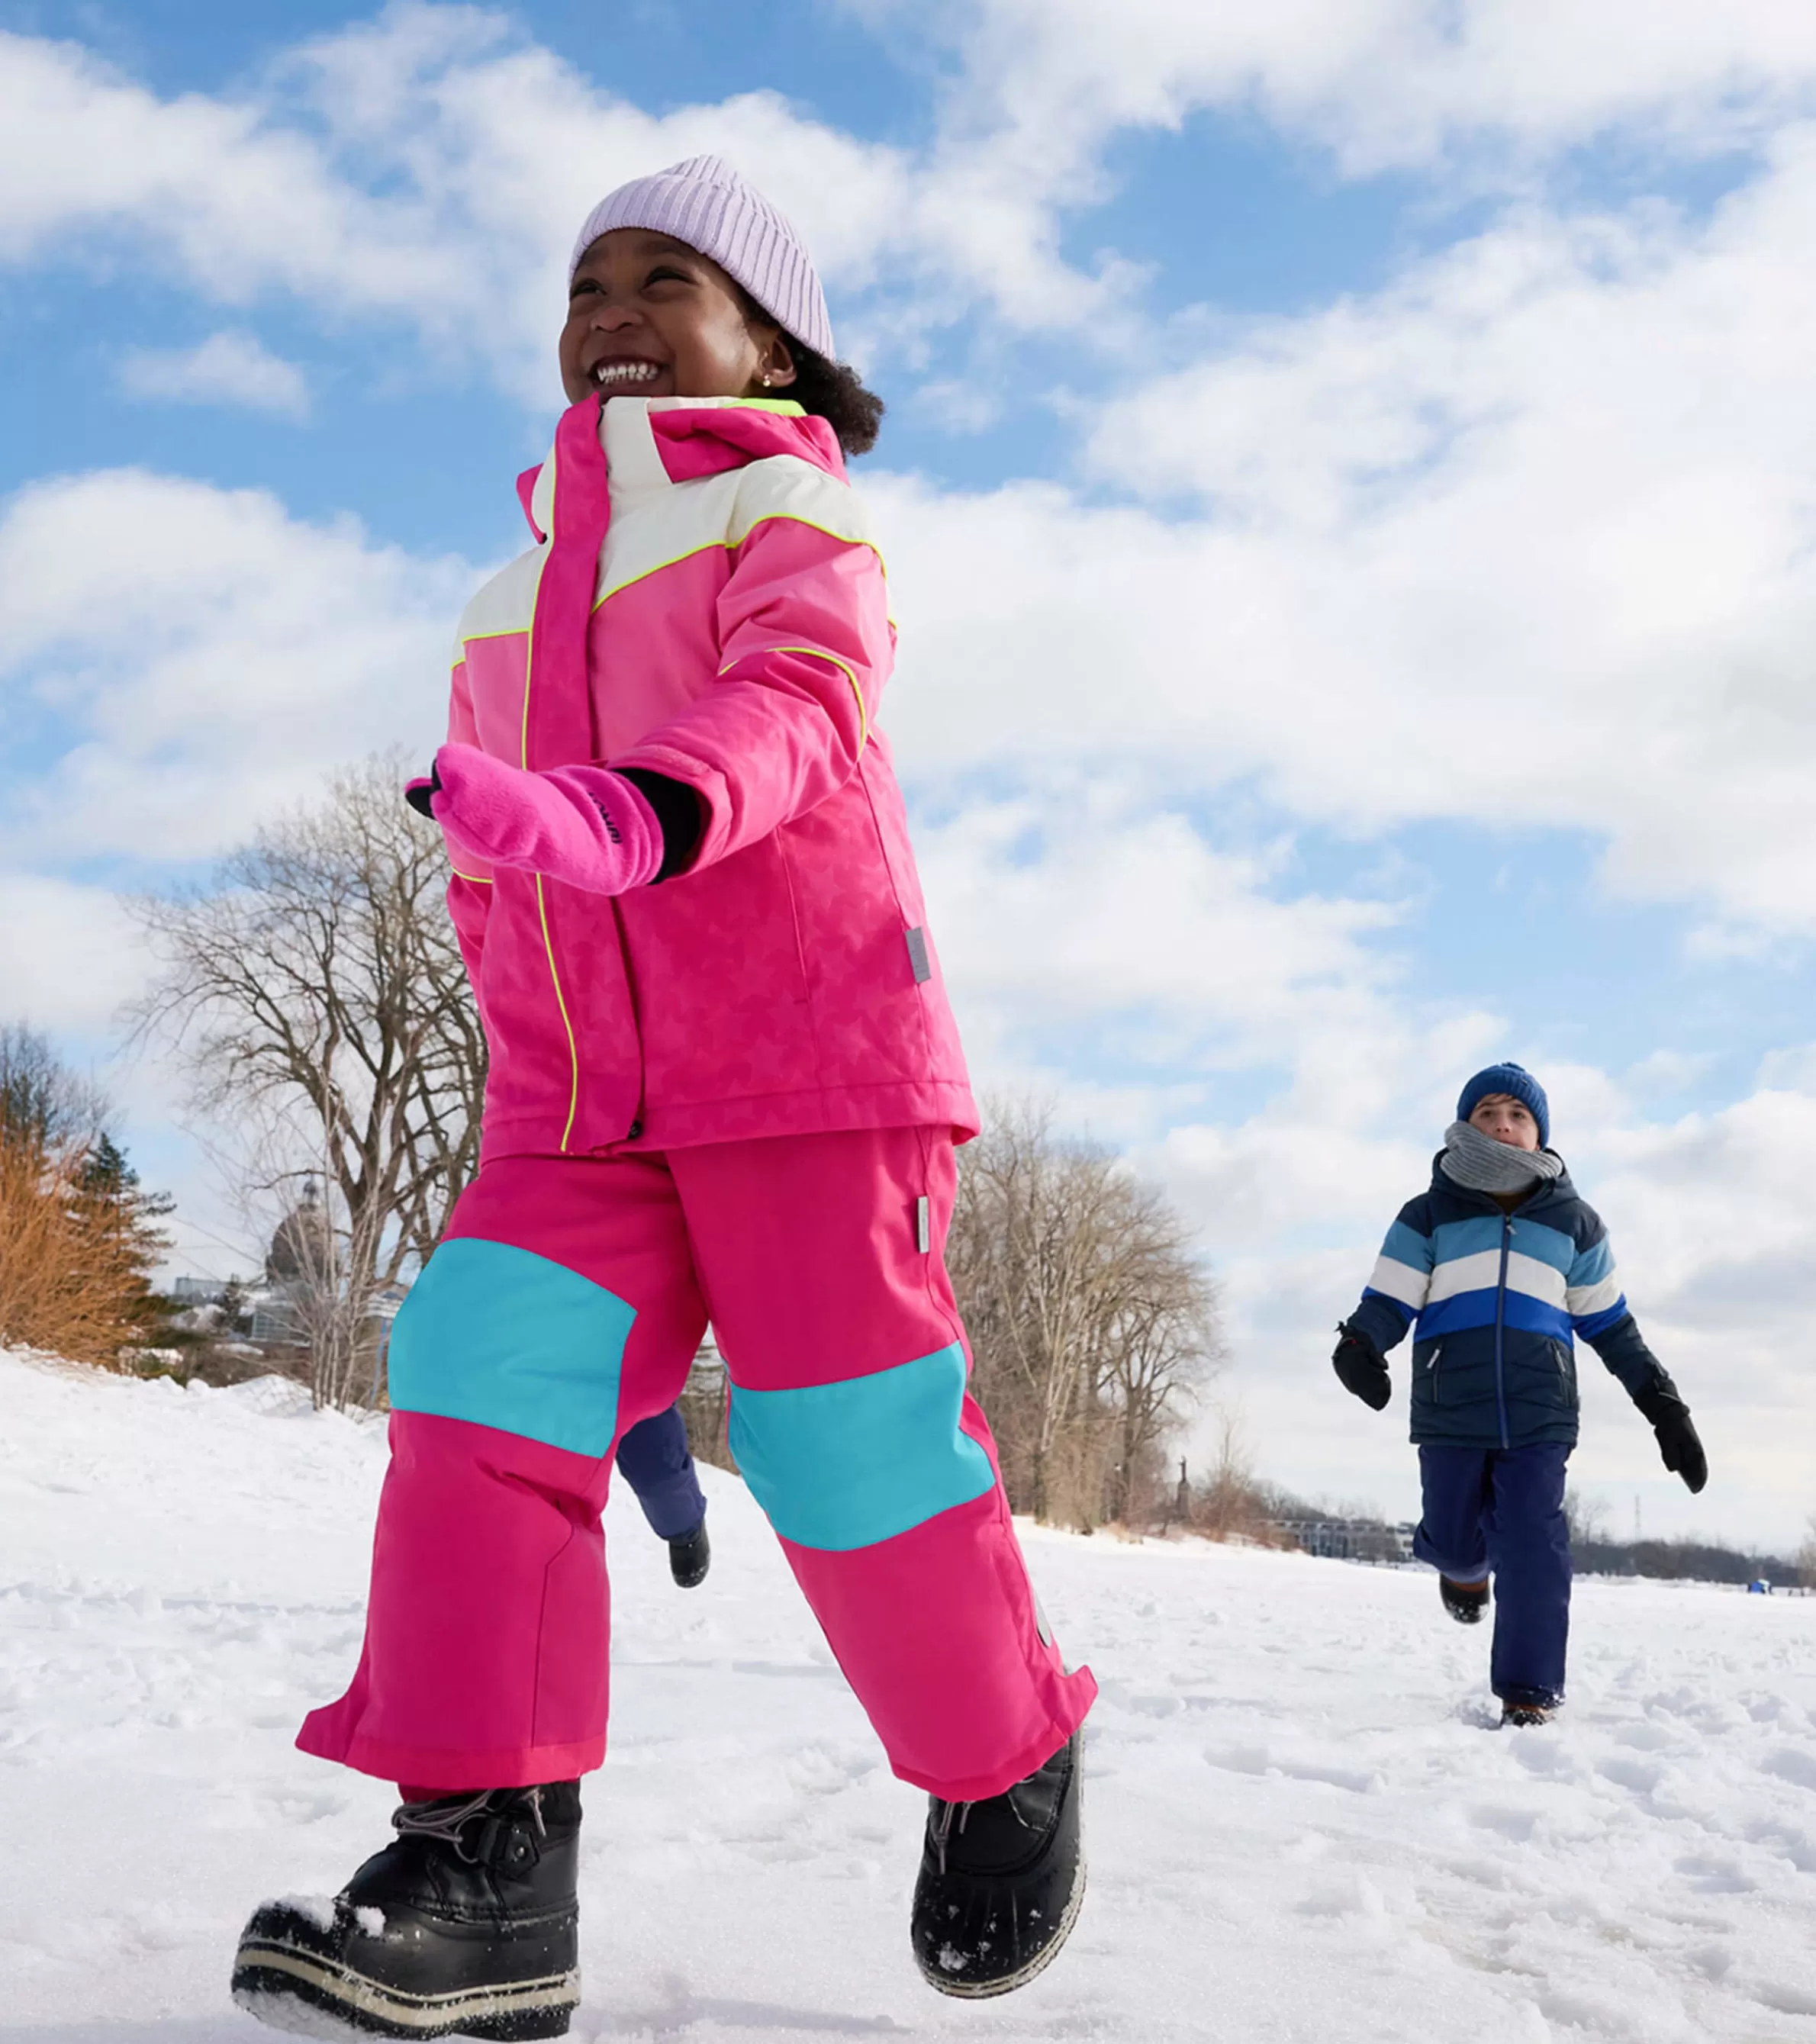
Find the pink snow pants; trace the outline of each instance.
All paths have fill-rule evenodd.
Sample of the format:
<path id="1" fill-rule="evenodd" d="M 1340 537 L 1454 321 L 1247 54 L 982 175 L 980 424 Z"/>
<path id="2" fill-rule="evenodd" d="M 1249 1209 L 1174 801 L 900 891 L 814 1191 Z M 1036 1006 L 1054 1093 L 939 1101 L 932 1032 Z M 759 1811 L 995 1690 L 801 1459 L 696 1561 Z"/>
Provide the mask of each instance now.
<path id="1" fill-rule="evenodd" d="M 1068 1673 L 1038 1610 L 1010 1521 L 987 1424 L 965 1389 L 969 1357 L 942 1254 L 956 1181 L 952 1143 L 945 1130 L 899 1128 L 783 1137 L 599 1159 L 502 1158 L 482 1168 L 398 1318 L 391 1344 L 391 1459 L 379 1506 L 364 1650 L 348 1694 L 306 1719 L 298 1744 L 366 1773 L 433 1790 L 507 1787 L 571 1777 L 602 1763 L 608 1708 L 608 1589 L 601 1519 L 618 1435 L 675 1400 L 710 1317 L 730 1377 L 732 1449 L 898 1776 L 948 1800 L 995 1795 L 1054 1753 L 1081 1721 L 1096 1691 L 1088 1669 Z"/>

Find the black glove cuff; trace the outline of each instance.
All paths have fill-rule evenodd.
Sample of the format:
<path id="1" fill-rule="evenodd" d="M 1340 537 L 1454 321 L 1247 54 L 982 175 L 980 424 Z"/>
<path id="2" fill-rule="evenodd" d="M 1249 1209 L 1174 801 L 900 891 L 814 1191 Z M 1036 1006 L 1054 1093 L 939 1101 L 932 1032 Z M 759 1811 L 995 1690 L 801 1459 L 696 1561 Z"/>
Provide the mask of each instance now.
<path id="1" fill-rule="evenodd" d="M 424 816 L 433 820 L 432 796 L 441 789 L 437 767 L 433 763 L 426 784 L 420 782 L 407 786 L 404 791 L 404 797 L 407 804 Z"/>
<path id="2" fill-rule="evenodd" d="M 704 818 L 702 800 L 692 787 L 650 770 L 628 766 L 614 770 L 641 793 L 655 815 L 664 842 L 664 858 L 654 885 L 687 870 L 703 834 Z"/>
<path id="3" fill-rule="evenodd" d="M 1632 1394 L 1633 1404 L 1655 1428 L 1676 1417 L 1688 1418 L 1688 1408 L 1670 1379 L 1660 1371 L 1659 1377 Z"/>
<path id="4" fill-rule="evenodd" d="M 1337 1324 L 1337 1331 L 1340 1337 L 1340 1343 L 1354 1343 L 1361 1348 L 1372 1363 L 1383 1369 L 1387 1367 L 1385 1356 L 1376 1341 L 1364 1329 L 1346 1321 Z"/>

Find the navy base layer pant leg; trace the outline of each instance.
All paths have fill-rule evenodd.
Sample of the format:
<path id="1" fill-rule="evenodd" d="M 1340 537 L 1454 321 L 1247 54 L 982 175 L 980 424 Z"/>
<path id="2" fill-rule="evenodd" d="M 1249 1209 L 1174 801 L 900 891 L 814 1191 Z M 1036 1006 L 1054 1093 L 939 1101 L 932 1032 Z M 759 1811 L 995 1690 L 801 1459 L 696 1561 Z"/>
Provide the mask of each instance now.
<path id="1" fill-rule="evenodd" d="M 1562 1506 L 1568 1447 L 1543 1444 L 1509 1450 L 1426 1446 L 1420 1448 L 1424 1513 L 1414 1543 L 1417 1556 L 1455 1581 L 1478 1583 L 1491 1572 L 1495 1581 L 1491 1686 L 1504 1701 L 1551 1704 L 1564 1695 L 1571 1580 L 1568 1531 Z"/>
<path id="2" fill-rule="evenodd" d="M 632 1488 L 653 1531 L 664 1540 L 675 1540 L 691 1533 L 705 1519 L 706 1503 L 689 1448 L 685 1425 L 678 1409 L 673 1407 L 636 1423 L 621 1438 L 616 1456 L 616 1467 Z"/>

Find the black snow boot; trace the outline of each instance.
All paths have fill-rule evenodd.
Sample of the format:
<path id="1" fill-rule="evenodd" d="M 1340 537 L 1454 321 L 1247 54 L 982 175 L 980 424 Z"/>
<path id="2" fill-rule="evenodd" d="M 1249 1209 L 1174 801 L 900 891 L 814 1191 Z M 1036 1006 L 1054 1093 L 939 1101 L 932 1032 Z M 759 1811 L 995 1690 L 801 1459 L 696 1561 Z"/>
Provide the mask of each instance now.
<path id="1" fill-rule="evenodd" d="M 915 1961 L 927 1982 L 945 1994 L 981 1999 L 1010 1992 L 1032 1979 L 1052 1959 L 1072 1931 L 1086 1887 L 1081 1831 L 1080 1734 L 1076 1732 L 1046 1763 L 1002 1794 L 979 1801 L 949 1803 L 932 1797 L 910 1924 Z"/>
<path id="2" fill-rule="evenodd" d="M 579 1997 L 576 1871 L 581 1800 L 575 1781 L 404 1804 L 392 1816 L 398 1838 L 360 1866 L 337 1896 L 271 1900 L 256 1911 L 241 1936 L 231 1981 L 233 2000 L 269 2025 L 317 2037 L 344 2028 L 423 2040 L 454 2033 L 495 2040 L 541 2039 L 564 2034 Z"/>
<path id="3" fill-rule="evenodd" d="M 671 1574 L 675 1585 L 685 1589 L 697 1587 L 705 1580 L 710 1565 L 710 1546 L 704 1520 L 692 1532 L 668 1542 Z"/>
<path id="4" fill-rule="evenodd" d="M 1480 1622 L 1490 1597 L 1487 1582 L 1464 1585 L 1441 1575 L 1439 1580 L 1441 1598 L 1446 1610 L 1460 1623 L 1473 1625 Z"/>

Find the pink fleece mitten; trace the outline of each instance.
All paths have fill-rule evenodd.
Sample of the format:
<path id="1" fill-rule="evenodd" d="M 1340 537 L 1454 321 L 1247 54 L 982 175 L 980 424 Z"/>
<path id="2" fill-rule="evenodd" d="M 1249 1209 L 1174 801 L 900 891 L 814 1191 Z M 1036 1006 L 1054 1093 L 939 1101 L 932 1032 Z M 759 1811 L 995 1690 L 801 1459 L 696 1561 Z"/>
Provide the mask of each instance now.
<path id="1" fill-rule="evenodd" d="M 440 785 L 430 795 L 432 814 L 456 840 L 491 864 L 534 871 L 591 892 L 614 896 L 653 881 L 662 866 L 664 847 L 661 829 L 652 806 L 631 781 L 608 768 L 583 764 L 534 772 L 510 766 L 470 745 L 451 742 L 437 750 L 434 770 Z"/>

